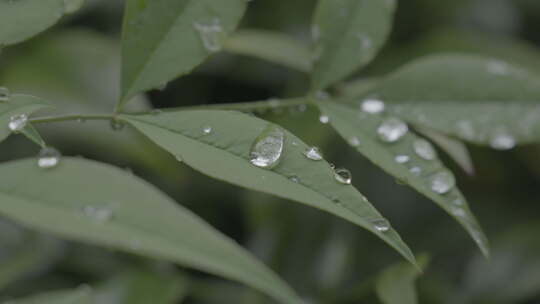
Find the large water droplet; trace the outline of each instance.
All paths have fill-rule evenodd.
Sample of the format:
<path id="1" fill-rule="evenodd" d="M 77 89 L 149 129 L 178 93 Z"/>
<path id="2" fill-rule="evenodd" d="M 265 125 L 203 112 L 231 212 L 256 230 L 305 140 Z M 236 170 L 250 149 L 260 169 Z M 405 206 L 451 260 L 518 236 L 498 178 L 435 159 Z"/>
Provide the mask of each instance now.
<path id="1" fill-rule="evenodd" d="M 397 118 L 387 118 L 380 125 L 377 130 L 378 135 L 381 140 L 385 142 L 392 143 L 397 141 L 405 135 L 408 131 L 408 127 L 406 123 L 401 120 Z"/>
<path id="2" fill-rule="evenodd" d="M 208 126 L 203 126 L 202 130 L 203 132 L 203 134 L 207 135 L 211 133 L 212 133 L 212 127 L 207 125 Z"/>
<path id="3" fill-rule="evenodd" d="M 276 127 L 271 126 L 263 131 L 257 138 L 253 144 L 250 153 L 250 162 L 255 166 L 269 169 L 275 167 L 279 162 L 283 151 L 284 141 L 284 135 L 283 131 Z"/>
<path id="4" fill-rule="evenodd" d="M 10 97 L 10 90 L 5 87 L 0 87 L 0 102 L 5 102 L 9 101 Z"/>
<path id="5" fill-rule="evenodd" d="M 8 125 L 9 130 L 16 133 L 21 131 L 25 128 L 28 121 L 28 116 L 25 114 L 19 114 L 21 115 L 17 115 L 11 116 Z"/>
<path id="6" fill-rule="evenodd" d="M 315 147 L 309 147 L 304 153 L 305 156 L 309 159 L 313 160 L 318 161 L 323 159 L 322 153 L 320 152 L 319 148 Z"/>
<path id="7" fill-rule="evenodd" d="M 447 171 L 442 171 L 437 173 L 436 173 L 430 177 L 430 188 L 435 192 L 439 194 L 444 194 L 450 191 L 455 185 L 455 178 L 453 174 L 451 172 Z"/>
<path id="8" fill-rule="evenodd" d="M 198 33 L 201 40 L 205 49 L 210 52 L 216 52 L 222 49 L 222 39 L 224 38 L 224 34 L 223 29 L 220 23 L 220 20 L 216 18 L 212 22 L 207 24 L 195 22 L 193 26 Z"/>
<path id="9" fill-rule="evenodd" d="M 41 149 L 38 155 L 38 158 L 37 163 L 40 168 L 48 169 L 57 166 L 60 161 L 61 155 L 61 153 L 57 150 L 51 147 L 46 147 L 42 149 Z"/>
<path id="10" fill-rule="evenodd" d="M 362 111 L 371 114 L 375 114 L 383 112 L 385 108 L 385 106 L 384 102 L 378 99 L 370 98 L 368 99 L 363 100 L 360 107 Z"/>
<path id="11" fill-rule="evenodd" d="M 105 206 L 100 206 L 88 205 L 83 208 L 83 213 L 94 220 L 100 222 L 106 222 L 112 219 L 113 215 L 113 211 L 109 207 Z"/>
<path id="12" fill-rule="evenodd" d="M 330 119 L 329 116 L 322 114 L 324 115 L 320 115 L 319 120 L 321 123 L 325 124 L 329 123 Z"/>
<path id="13" fill-rule="evenodd" d="M 390 230 L 391 226 L 388 220 L 384 219 L 378 219 L 372 221 L 372 224 L 375 230 L 379 232 L 386 232 Z"/>
<path id="14" fill-rule="evenodd" d="M 339 169 L 335 169 L 334 174 L 335 179 L 339 182 L 343 184 L 351 184 L 352 180 L 352 175 L 350 171 L 344 168 L 337 168 Z"/>
<path id="15" fill-rule="evenodd" d="M 394 159 L 395 161 L 396 162 L 402 164 L 407 163 L 410 159 L 411 158 L 407 155 L 396 155 Z"/>
<path id="16" fill-rule="evenodd" d="M 418 139 L 413 142 L 413 148 L 416 154 L 420 157 L 426 160 L 431 160 L 435 159 L 437 155 L 436 151 L 432 145 L 431 143 L 424 139 Z"/>
<path id="17" fill-rule="evenodd" d="M 516 140 L 515 139 L 512 135 L 507 132 L 503 130 L 497 130 L 491 135 L 490 144 L 491 147 L 498 150 L 508 150 L 514 148 L 516 144 Z"/>

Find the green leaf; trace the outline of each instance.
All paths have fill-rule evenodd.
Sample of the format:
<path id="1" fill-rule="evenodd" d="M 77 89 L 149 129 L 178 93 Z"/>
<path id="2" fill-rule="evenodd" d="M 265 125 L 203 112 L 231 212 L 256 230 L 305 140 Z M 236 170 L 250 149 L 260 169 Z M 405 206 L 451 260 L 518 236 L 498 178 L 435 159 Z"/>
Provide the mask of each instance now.
<path id="1" fill-rule="evenodd" d="M 452 158 L 466 173 L 470 175 L 474 175 L 475 171 L 473 162 L 467 146 L 461 141 L 451 137 L 449 137 L 439 132 L 431 130 L 426 128 L 416 127 L 416 131 L 428 138 L 436 144 Z"/>
<path id="2" fill-rule="evenodd" d="M 21 299 L 14 300 L 10 300 L 9 303 L 14 304 L 94 304 L 91 287 L 86 286 L 82 286 L 75 289 L 69 290 L 65 290 L 48 292 L 36 295 Z"/>
<path id="3" fill-rule="evenodd" d="M 102 304 L 146 304 L 148 303 L 159 304 L 180 303 L 181 299 L 187 295 L 187 280 L 177 272 L 162 272 L 138 269 L 134 269 L 113 278 L 104 285 L 98 288 L 95 296 L 97 300 L 96 302 Z"/>
<path id="4" fill-rule="evenodd" d="M 348 76 L 357 69 L 369 63 L 375 56 L 385 42 L 390 32 L 395 4 L 395 0 L 319 0 L 314 19 L 313 34 L 316 40 L 314 72 L 312 82 L 312 87 L 314 91 L 324 89 Z"/>
<path id="5" fill-rule="evenodd" d="M 332 127 L 358 151 L 378 166 L 401 182 L 406 184 L 436 203 L 447 212 L 465 228 L 486 256 L 489 251 L 487 241 L 482 231 L 458 187 L 453 186 L 447 191 L 440 193 L 433 190 L 433 184 L 438 173 L 451 174 L 435 154 L 431 160 L 420 157 L 413 146 L 419 142 L 429 144 L 411 131 L 407 132 L 398 141 L 390 143 L 382 141 L 378 135 L 378 128 L 391 117 L 385 115 L 371 114 L 343 105 L 326 101 L 317 103 L 322 113 L 328 116 Z M 408 160 L 400 162 L 396 161 L 396 156 L 406 156 Z"/>
<path id="6" fill-rule="evenodd" d="M 381 216 L 365 197 L 352 186 L 339 183 L 334 177 L 334 171 L 329 163 L 323 160 L 315 161 L 307 158 L 304 154 L 309 147 L 295 136 L 287 131 L 266 121 L 239 112 L 204 110 L 191 111 L 165 111 L 157 115 L 121 115 L 120 117 L 188 165 L 212 177 L 243 187 L 275 195 L 321 209 L 357 224 L 372 232 L 393 247 L 407 259 L 414 263 L 414 257 L 395 230 L 390 229 L 386 232 L 379 232 L 374 226 L 374 221 L 382 220 Z M 279 163 L 272 169 L 261 168 L 250 163 L 250 149 L 263 136 L 278 133 L 283 135 L 283 148 Z M 210 126 L 211 131 L 208 135 L 203 130 Z"/>
<path id="7" fill-rule="evenodd" d="M 417 304 L 418 300 L 416 290 L 414 283 L 420 274 L 420 272 L 409 264 L 403 263 L 398 263 L 390 266 L 378 275 L 375 287 L 377 295 L 383 304 Z M 417 260 L 423 269 L 429 260 L 424 256 L 420 256 Z"/>
<path id="8" fill-rule="evenodd" d="M 232 35 L 226 42 L 224 46 L 226 51 L 236 54 L 251 56 L 272 62 L 304 72 L 309 72 L 311 69 L 311 55 L 308 48 L 294 38 L 284 34 L 276 32 L 260 30 L 241 30 Z"/>
<path id="9" fill-rule="evenodd" d="M 246 7 L 245 0 L 134 0 L 127 0 L 126 5 L 126 12 L 123 31 L 122 52 L 122 89 L 120 106 L 139 93 L 154 88 L 161 87 L 178 76 L 188 73 L 196 66 L 203 62 L 209 55 L 219 50 L 227 34 L 233 31 L 239 22 Z"/>
<path id="10" fill-rule="evenodd" d="M 451 135 L 472 143 L 490 146 L 497 149 L 509 149 L 515 144 L 526 144 L 540 141 L 540 77 L 525 70 L 496 59 L 462 55 L 437 55 L 420 59 L 406 66 L 388 77 L 367 94 L 376 96 L 390 104 L 389 111 L 416 125 L 434 129 L 439 132 Z"/>
<path id="11" fill-rule="evenodd" d="M 9 1 L 0 1 L 0 46 L 15 44 L 25 40 L 43 31 L 57 22 L 61 18 L 65 11 L 64 0 L 23 0 Z"/>
<path id="12" fill-rule="evenodd" d="M 29 123 L 21 132 L 24 135 L 33 142 L 40 146 L 41 147 L 45 147 L 46 145 L 45 141 L 43 139 L 36 129 L 35 129 L 33 125 Z"/>
<path id="13" fill-rule="evenodd" d="M 28 116 L 34 112 L 50 107 L 45 101 L 34 96 L 18 94 L 12 94 L 7 102 L 0 102 L 0 125 L 4 126 L 0 128 L 0 141 L 1 141 L 8 137 L 12 132 L 8 127 L 11 117 L 15 117 L 24 114 Z M 27 125 L 27 127 L 21 132 L 40 143 L 40 138 L 36 137 L 37 131 L 35 134 L 32 130 L 33 127 Z"/>
<path id="14" fill-rule="evenodd" d="M 107 165 L 88 160 L 64 157 L 57 167 L 49 169 L 39 168 L 34 160 L 24 160 L 0 164 L 0 197 L 1 201 L 0 214 L 34 228 L 66 238 L 109 247 L 151 257 L 168 260 L 188 267 L 192 267 L 241 282 L 260 290 L 284 302 L 293 303 L 298 302 L 294 292 L 273 273 L 257 260 L 232 241 L 205 223 L 194 214 L 178 205 L 155 188 L 127 172 Z"/>

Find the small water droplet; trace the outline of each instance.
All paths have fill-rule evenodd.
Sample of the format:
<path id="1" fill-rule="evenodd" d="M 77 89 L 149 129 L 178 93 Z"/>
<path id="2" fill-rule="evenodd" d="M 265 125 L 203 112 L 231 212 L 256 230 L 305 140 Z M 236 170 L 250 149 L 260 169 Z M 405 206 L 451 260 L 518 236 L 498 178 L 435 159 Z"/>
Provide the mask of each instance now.
<path id="1" fill-rule="evenodd" d="M 372 220 L 372 224 L 376 231 L 381 232 L 386 232 L 390 230 L 391 226 L 388 220 L 384 219 L 383 219 Z"/>
<path id="2" fill-rule="evenodd" d="M 207 125 L 208 126 L 203 126 L 202 130 L 203 132 L 203 134 L 207 135 L 211 133 L 212 133 L 212 127 Z"/>
<path id="3" fill-rule="evenodd" d="M 462 206 L 464 203 L 462 199 L 458 198 L 456 198 L 456 199 L 452 201 L 452 205 L 453 204 L 457 206 Z"/>
<path id="4" fill-rule="evenodd" d="M 103 206 L 88 205 L 83 208 L 83 213 L 94 220 L 100 222 L 106 222 L 111 220 L 113 216 L 113 211 L 109 208 L 111 207 Z"/>
<path id="5" fill-rule="evenodd" d="M 507 132 L 503 130 L 496 130 L 491 136 L 490 142 L 490 146 L 495 149 L 500 150 L 508 150 L 514 148 L 516 144 L 516 141 L 512 135 Z"/>
<path id="6" fill-rule="evenodd" d="M 378 99 L 372 98 L 367 99 L 363 100 L 360 107 L 363 112 L 371 114 L 375 114 L 383 112 L 385 108 L 385 106 L 384 102 Z"/>
<path id="7" fill-rule="evenodd" d="M 329 116 L 325 115 L 320 115 L 319 120 L 321 123 L 325 124 L 329 123 L 330 119 Z"/>
<path id="8" fill-rule="evenodd" d="M 354 136 L 350 138 L 349 139 L 348 141 L 351 146 L 355 147 L 360 145 L 360 140 L 356 137 Z"/>
<path id="9" fill-rule="evenodd" d="M 111 121 L 110 119 L 110 126 L 113 131 L 120 131 L 124 129 L 125 125 L 125 123 L 116 119 L 112 119 Z"/>
<path id="10" fill-rule="evenodd" d="M 181 155 L 174 155 L 175 159 L 180 162 L 183 162 L 183 159 Z"/>
<path id="11" fill-rule="evenodd" d="M 255 166 L 269 169 L 275 167 L 279 162 L 282 154 L 284 142 L 284 133 L 277 127 L 270 126 L 270 127 L 264 130 L 257 138 L 253 144 L 250 153 L 250 162 Z"/>
<path id="12" fill-rule="evenodd" d="M 0 102 L 5 102 L 9 101 L 10 97 L 10 90 L 5 87 L 0 87 Z"/>
<path id="13" fill-rule="evenodd" d="M 360 41 L 360 46 L 363 50 L 367 50 L 371 49 L 373 44 L 371 38 L 368 36 L 364 34 L 363 34 L 356 35 Z"/>
<path id="14" fill-rule="evenodd" d="M 221 50 L 222 46 L 222 40 L 224 37 L 224 32 L 219 19 L 216 18 L 212 20 L 212 22 L 207 24 L 195 22 L 193 26 L 198 33 L 201 40 L 205 49 L 210 52 L 216 52 Z"/>
<path id="15" fill-rule="evenodd" d="M 436 173 L 430 177 L 430 188 L 435 192 L 439 194 L 444 194 L 450 191 L 455 185 L 455 178 L 453 174 L 451 172 L 447 171 L 442 171 L 437 173 Z"/>
<path id="16" fill-rule="evenodd" d="M 416 166 L 412 167 L 409 170 L 412 174 L 416 176 L 420 176 L 421 172 L 422 174 L 422 169 L 420 167 Z"/>
<path id="17" fill-rule="evenodd" d="M 300 144 L 298 142 L 294 141 L 292 141 L 292 145 L 294 146 L 298 146 Z"/>
<path id="18" fill-rule="evenodd" d="M 38 155 L 38 158 L 37 163 L 40 168 L 42 168 L 46 169 L 56 167 L 60 161 L 61 155 L 61 153 L 57 150 L 51 147 L 46 147 L 42 149 L 41 149 Z"/>
<path id="19" fill-rule="evenodd" d="M 395 161 L 396 162 L 402 164 L 407 163 L 410 159 L 411 158 L 407 155 L 396 155 L 394 159 Z"/>
<path id="20" fill-rule="evenodd" d="M 293 176 L 289 177 L 289 180 L 295 183 L 299 183 L 300 180 L 299 179 L 297 176 Z"/>
<path id="21" fill-rule="evenodd" d="M 379 138 L 383 141 L 389 143 L 397 142 L 400 139 L 408 132 L 408 127 L 406 123 L 401 120 L 397 118 L 386 118 L 381 124 L 378 128 L 377 131 Z"/>
<path id="22" fill-rule="evenodd" d="M 335 179 L 339 182 L 343 184 L 351 184 L 352 180 L 352 175 L 350 171 L 344 168 L 337 168 L 339 169 L 335 169 L 334 174 Z"/>
<path id="23" fill-rule="evenodd" d="M 453 214 L 455 216 L 461 217 L 465 217 L 466 215 L 466 213 L 464 209 L 460 207 L 452 206 L 450 208 L 451 214 Z"/>
<path id="24" fill-rule="evenodd" d="M 431 143 L 424 139 L 418 139 L 413 142 L 413 148 L 416 154 L 420 157 L 426 160 L 431 160 L 435 159 L 437 155 L 436 151 L 432 145 Z"/>
<path id="25" fill-rule="evenodd" d="M 309 159 L 313 160 L 318 161 L 323 159 L 322 153 L 320 152 L 319 148 L 313 146 L 308 148 L 307 149 L 304 153 L 305 156 Z"/>
<path id="26" fill-rule="evenodd" d="M 25 128 L 28 121 L 28 116 L 25 114 L 19 114 L 21 115 L 17 115 L 11 116 L 8 125 L 9 130 L 16 133 L 21 131 Z"/>

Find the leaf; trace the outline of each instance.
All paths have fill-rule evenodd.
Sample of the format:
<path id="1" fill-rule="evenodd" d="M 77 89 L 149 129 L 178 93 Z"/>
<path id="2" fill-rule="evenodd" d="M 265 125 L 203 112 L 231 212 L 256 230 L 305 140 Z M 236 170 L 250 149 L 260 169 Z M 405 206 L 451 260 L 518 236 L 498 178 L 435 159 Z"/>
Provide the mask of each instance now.
<path id="1" fill-rule="evenodd" d="M 155 188 L 125 171 L 103 164 L 88 160 L 64 157 L 56 168 L 48 169 L 40 169 L 33 159 L 5 163 L 0 166 L 0 197 L 2 201 L 0 213 L 7 217 L 34 228 L 66 238 L 109 247 L 146 256 L 167 260 L 242 282 L 287 303 L 298 303 L 295 293 L 271 271 L 236 244 L 205 223 L 194 214 L 178 205 Z"/>
<path id="2" fill-rule="evenodd" d="M 476 56 L 454 55 L 430 56 L 417 60 L 389 76 L 366 95 L 376 96 L 390 104 L 389 111 L 416 125 L 433 129 L 441 133 L 451 135 L 472 143 L 491 146 L 497 149 L 510 149 L 516 144 L 526 144 L 540 141 L 540 77 L 521 68 L 513 66 L 503 61 Z"/>
<path id="3" fill-rule="evenodd" d="M 36 129 L 35 129 L 33 125 L 29 123 L 21 132 L 24 135 L 33 142 L 40 146 L 41 147 L 45 147 L 46 145 L 45 141 L 43 139 Z"/>
<path id="4" fill-rule="evenodd" d="M 375 289 L 378 297 L 383 304 L 414 304 L 418 303 L 416 290 L 414 283 L 417 278 L 420 274 L 419 271 L 410 265 L 405 263 L 398 263 L 388 267 L 382 272 L 378 276 L 376 280 Z M 422 268 L 428 263 L 428 259 L 424 256 L 420 256 L 418 261 Z"/>
<path id="5" fill-rule="evenodd" d="M 421 137 L 409 131 L 396 142 L 388 143 L 381 140 L 378 136 L 378 129 L 385 120 L 392 118 L 385 115 L 370 114 L 342 105 L 326 101 L 317 103 L 322 113 L 328 116 L 331 126 L 358 151 L 378 166 L 401 182 L 406 184 L 436 203 L 447 212 L 465 228 L 481 250 L 487 256 L 489 251 L 487 241 L 482 231 L 458 187 L 453 186 L 446 192 L 440 194 L 432 189 L 436 174 L 444 172 L 451 175 L 449 172 L 435 154 L 432 160 L 428 160 L 418 155 L 413 147 L 416 142 L 422 141 Z M 401 163 L 396 160 L 397 156 L 407 157 Z"/>
<path id="6" fill-rule="evenodd" d="M 120 117 L 147 136 L 157 144 L 197 170 L 212 177 L 240 186 L 286 198 L 318 208 L 348 220 L 374 233 L 394 248 L 407 259 L 414 263 L 414 257 L 395 230 L 390 229 L 386 232 L 379 232 L 374 226 L 374 221 L 380 220 L 381 216 L 369 202 L 353 186 L 341 184 L 335 180 L 333 168 L 325 161 L 315 161 L 307 158 L 304 154 L 308 147 L 299 138 L 277 126 L 265 121 L 239 112 L 210 110 L 193 110 L 191 111 L 165 111 L 157 115 L 121 115 Z M 255 142 L 268 133 L 283 138 L 282 154 L 276 168 L 270 169 L 261 168 L 250 163 L 250 151 Z M 203 130 L 208 127 L 212 128 L 208 135 Z"/>
<path id="7" fill-rule="evenodd" d="M 159 304 L 180 303 L 181 299 L 185 297 L 187 293 L 187 280 L 176 272 L 166 273 L 155 271 L 140 269 L 133 269 L 113 278 L 104 285 L 98 288 L 95 295 L 97 303 L 104 304 L 146 304 L 148 303 Z"/>
<path id="8" fill-rule="evenodd" d="M 92 290 L 88 286 L 84 286 L 71 290 L 64 290 L 48 292 L 36 295 L 21 299 L 13 300 L 8 301 L 11 304 L 93 304 Z"/>
<path id="9" fill-rule="evenodd" d="M 144 91 L 162 86 L 176 77 L 190 72 L 193 68 L 201 63 L 212 53 L 219 50 L 226 35 L 232 32 L 240 21 L 246 7 L 245 0 L 145 0 L 127 0 L 126 5 L 126 13 L 124 23 L 122 47 L 122 89 L 120 106 L 137 94 Z"/>
<path id="10" fill-rule="evenodd" d="M 6 138 L 12 133 L 8 126 L 11 118 L 22 114 L 29 115 L 36 111 L 44 109 L 50 107 L 45 101 L 33 96 L 28 95 L 16 94 L 12 94 L 7 102 L 0 102 L 0 125 L 4 125 L 0 129 L 0 142 Z M 33 127 L 28 127 L 22 132 L 26 135 L 34 138 L 39 141 L 35 135 L 30 128 Z"/>
<path id="11" fill-rule="evenodd" d="M 359 68 L 369 63 L 375 56 L 385 42 L 390 32 L 395 4 L 395 0 L 319 0 L 314 19 L 313 34 L 316 41 L 314 70 L 312 81 L 312 87 L 313 91 L 321 90 L 341 80 Z"/>
<path id="12" fill-rule="evenodd" d="M 231 53 L 251 56 L 279 64 L 303 72 L 309 72 L 311 69 L 311 56 L 308 48 L 298 41 L 293 38 L 281 33 L 261 30 L 240 30 L 231 36 L 226 42 L 224 46 L 225 50 Z"/>
<path id="13" fill-rule="evenodd" d="M 467 147 L 462 141 L 446 136 L 436 131 L 430 129 L 424 128 L 420 128 L 416 127 L 416 131 L 428 138 L 435 143 L 453 159 L 466 173 L 470 175 L 474 175 L 475 171 L 473 162 L 471 156 Z"/>

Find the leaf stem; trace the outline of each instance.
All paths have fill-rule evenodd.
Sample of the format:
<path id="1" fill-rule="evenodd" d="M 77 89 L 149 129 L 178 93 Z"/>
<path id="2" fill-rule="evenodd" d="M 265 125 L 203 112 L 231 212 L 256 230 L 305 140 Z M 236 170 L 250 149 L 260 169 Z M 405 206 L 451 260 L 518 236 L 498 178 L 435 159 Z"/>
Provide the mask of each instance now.
<path id="1" fill-rule="evenodd" d="M 78 120 L 111 120 L 115 119 L 115 114 L 74 114 L 72 115 L 64 115 L 45 117 L 39 117 L 30 119 L 30 122 L 34 124 L 54 122 L 58 122 Z"/>
<path id="2" fill-rule="evenodd" d="M 193 110 L 215 109 L 220 110 L 235 110 L 242 111 L 265 110 L 287 107 L 302 105 L 306 105 L 312 102 L 307 98 L 302 98 L 280 99 L 274 98 L 276 99 L 272 99 L 260 101 L 237 103 L 211 104 L 202 105 L 188 106 L 173 108 L 159 109 L 165 111 Z"/>

